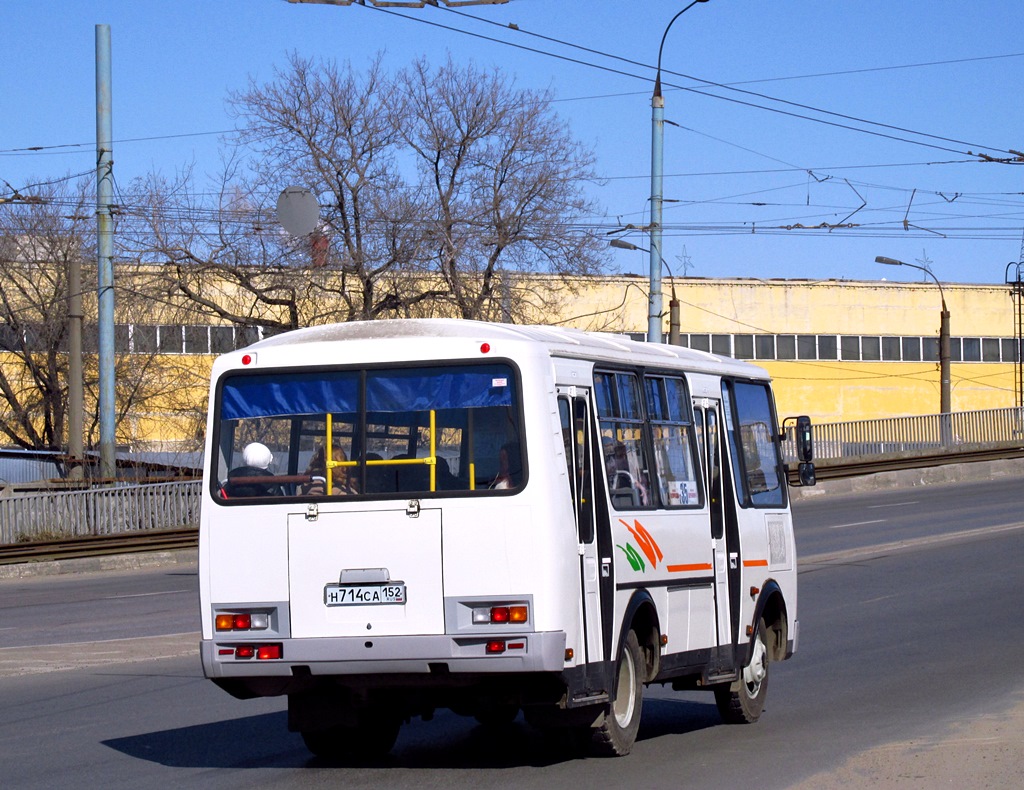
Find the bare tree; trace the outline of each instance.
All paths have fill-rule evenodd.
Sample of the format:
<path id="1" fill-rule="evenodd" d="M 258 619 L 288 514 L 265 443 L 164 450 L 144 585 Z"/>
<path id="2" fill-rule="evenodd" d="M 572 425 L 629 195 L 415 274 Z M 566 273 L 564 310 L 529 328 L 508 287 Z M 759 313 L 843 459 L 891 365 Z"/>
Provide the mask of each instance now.
<path id="1" fill-rule="evenodd" d="M 407 145 L 415 152 L 421 177 L 418 189 L 429 225 L 426 231 L 431 249 L 427 264 L 443 278 L 454 311 L 459 317 L 513 320 L 523 315 L 523 291 L 513 300 L 515 273 L 540 272 L 562 275 L 564 287 L 573 277 L 598 271 L 602 246 L 592 235 L 576 230 L 574 223 L 596 210 L 583 194 L 583 182 L 592 177 L 592 154 L 573 138 L 567 126 L 552 112 L 550 94 L 515 89 L 499 70 L 483 71 L 471 65 L 460 66 L 450 59 L 436 71 L 421 58 L 397 77 L 401 98 L 393 122 Z M 554 294 L 530 293 L 534 308 Z"/>
<path id="2" fill-rule="evenodd" d="M 0 348 L 3 362 L 0 366 L 0 431 L 8 442 L 23 448 L 58 450 L 65 446 L 67 394 L 66 385 L 68 265 L 72 259 L 83 260 L 91 254 L 85 224 L 93 215 L 82 190 L 64 184 L 37 188 L 31 200 L 6 204 L 0 210 Z"/>
<path id="3" fill-rule="evenodd" d="M 98 436 L 95 213 L 94 186 L 87 179 L 34 189 L 33 200 L 0 205 L 0 433 L 6 441 L 22 448 L 62 450 L 68 447 L 68 266 L 75 258 L 80 265 L 84 316 L 83 336 L 84 442 L 94 446 Z M 125 344 L 115 344 L 117 442 L 136 445 L 140 436 L 153 434 L 153 424 L 173 418 L 184 433 L 199 433 L 194 426 L 204 411 L 203 397 L 207 373 L 183 358 L 157 354 L 155 350 L 130 354 Z M 122 325 L 159 323 L 168 308 L 165 280 L 142 276 L 137 267 L 118 262 L 115 279 L 117 319 Z"/>
<path id="4" fill-rule="evenodd" d="M 133 185 L 136 224 L 133 245 L 138 258 L 164 262 L 170 283 L 201 315 L 275 332 L 310 324 L 404 316 L 452 315 L 470 318 L 522 320 L 557 297 L 575 275 L 595 272 L 603 264 L 602 245 L 578 225 L 594 209 L 583 196 L 583 181 L 590 176 L 591 157 L 552 111 L 548 95 L 514 89 L 502 74 L 448 63 L 436 70 L 421 60 L 390 80 L 377 57 L 363 72 L 293 56 L 271 81 L 230 94 L 229 102 L 241 130 L 219 179 L 217 206 L 203 205 L 190 171 L 168 181 L 155 177 Z M 304 186 L 319 196 L 321 225 L 311 239 L 294 240 L 275 228 L 274 203 L 283 187 Z M 521 287 L 520 274 L 538 271 L 556 276 L 551 292 Z"/>

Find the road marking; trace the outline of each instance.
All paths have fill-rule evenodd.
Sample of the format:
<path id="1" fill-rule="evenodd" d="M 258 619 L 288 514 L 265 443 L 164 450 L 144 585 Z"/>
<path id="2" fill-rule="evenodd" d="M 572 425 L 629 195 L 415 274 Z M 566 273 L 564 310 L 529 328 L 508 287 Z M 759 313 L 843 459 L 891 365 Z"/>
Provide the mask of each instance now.
<path id="1" fill-rule="evenodd" d="M 1024 530 L 1024 523 L 1010 523 L 937 535 L 873 545 L 841 551 L 804 556 L 799 559 L 799 566 L 838 564 L 857 560 L 878 558 L 901 551 L 923 548 L 977 538 Z"/>
<path id="2" fill-rule="evenodd" d="M 114 600 L 132 598 L 168 595 L 185 594 L 195 592 L 191 590 L 173 590 L 171 591 L 162 591 L 133 594 L 128 594 L 108 596 L 104 596 L 102 600 Z"/>
<path id="3" fill-rule="evenodd" d="M 837 525 L 835 525 L 828 528 L 833 529 L 838 529 L 850 527 L 857 526 L 880 523 L 884 523 L 885 519 L 878 519 L 876 520 L 870 520 Z"/>
<path id="4" fill-rule="evenodd" d="M 919 501 L 909 501 L 905 502 L 871 505 L 867 506 L 867 509 L 877 509 L 893 507 L 901 507 L 906 506 L 915 505 L 919 504 Z"/>

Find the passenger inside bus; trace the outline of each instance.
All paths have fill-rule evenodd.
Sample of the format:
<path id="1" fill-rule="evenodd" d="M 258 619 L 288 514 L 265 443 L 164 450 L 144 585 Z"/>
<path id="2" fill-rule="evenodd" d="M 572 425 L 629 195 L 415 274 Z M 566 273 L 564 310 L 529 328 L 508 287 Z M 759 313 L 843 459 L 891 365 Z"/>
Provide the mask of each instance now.
<path id="1" fill-rule="evenodd" d="M 618 508 L 644 506 L 649 505 L 649 495 L 646 487 L 640 476 L 631 470 L 627 449 L 623 442 L 605 437 L 603 441 L 607 476 L 613 504 Z"/>
<path id="2" fill-rule="evenodd" d="M 229 498 L 234 497 L 278 496 L 284 493 L 279 485 L 258 478 L 266 478 L 275 475 L 271 468 L 273 461 L 273 454 L 267 446 L 258 442 L 252 442 L 243 449 L 242 458 L 243 465 L 229 471 L 228 478 L 223 487 L 224 494 Z"/>
<path id="3" fill-rule="evenodd" d="M 522 463 L 520 447 L 517 442 L 508 442 L 499 449 L 499 469 L 498 474 L 492 482 L 489 487 L 496 490 L 514 488 L 520 485 L 522 478 Z"/>
<path id="4" fill-rule="evenodd" d="M 318 446 L 315 451 L 307 467 L 306 472 L 313 479 L 309 482 L 303 484 L 300 490 L 301 494 L 306 495 L 323 496 L 326 490 L 326 474 L 325 451 L 324 446 Z M 350 474 L 350 467 L 344 466 L 333 466 L 331 476 L 332 480 L 331 492 L 332 496 L 354 494 L 358 492 Z M 348 460 L 343 449 L 335 446 L 332 451 L 332 458 L 335 463 L 343 463 Z"/>

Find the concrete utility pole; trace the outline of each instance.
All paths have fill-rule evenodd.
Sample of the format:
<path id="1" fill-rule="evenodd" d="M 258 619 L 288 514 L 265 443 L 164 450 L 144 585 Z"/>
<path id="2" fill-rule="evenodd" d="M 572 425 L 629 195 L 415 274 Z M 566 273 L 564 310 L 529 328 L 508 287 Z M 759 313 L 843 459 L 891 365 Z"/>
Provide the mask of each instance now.
<path id="1" fill-rule="evenodd" d="M 112 202 L 113 196 L 112 115 L 111 62 L 111 34 L 109 25 L 95 25 L 96 55 L 97 212 L 98 328 L 100 458 L 100 473 L 102 478 L 114 478 L 116 474 L 115 449 L 115 418 L 113 242 Z"/>
<path id="2" fill-rule="evenodd" d="M 68 385 L 68 478 L 78 481 L 84 477 L 84 440 L 83 417 L 84 406 L 82 348 L 82 324 L 83 316 L 81 282 L 81 260 L 78 254 L 78 250 L 74 250 L 68 263 L 68 332 L 69 336 Z"/>
<path id="3" fill-rule="evenodd" d="M 695 5 L 709 0 L 693 0 L 671 19 L 663 34 L 658 53 L 656 78 L 652 99 L 651 192 L 650 255 L 650 281 L 648 319 L 648 342 L 662 343 L 662 308 L 663 304 L 661 279 L 662 249 L 663 172 L 664 102 L 661 85 L 661 61 L 665 40 L 672 25 L 681 15 Z"/>

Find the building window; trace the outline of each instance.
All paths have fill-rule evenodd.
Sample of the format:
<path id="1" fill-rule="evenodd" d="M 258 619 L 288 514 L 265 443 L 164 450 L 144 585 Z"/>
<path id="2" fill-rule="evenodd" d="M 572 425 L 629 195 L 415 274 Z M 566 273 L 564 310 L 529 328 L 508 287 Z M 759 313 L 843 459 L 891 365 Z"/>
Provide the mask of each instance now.
<path id="1" fill-rule="evenodd" d="M 757 335 L 755 338 L 755 344 L 756 358 L 760 360 L 768 360 L 775 359 L 775 335 Z"/>
<path id="2" fill-rule="evenodd" d="M 837 335 L 820 335 L 817 337 L 818 351 L 818 359 L 825 360 L 835 360 L 838 358 L 837 339 Z"/>
<path id="3" fill-rule="evenodd" d="M 984 338 L 982 341 L 982 360 L 985 362 L 1000 362 L 1000 343 L 999 339 L 993 338 Z"/>
<path id="4" fill-rule="evenodd" d="M 15 330 L 8 324 L 4 324 L 0 326 L 0 350 L 9 351 L 13 351 L 18 350 L 20 343 L 20 333 Z"/>
<path id="5" fill-rule="evenodd" d="M 939 343 L 939 339 L 935 337 L 924 337 L 922 340 L 922 361 L 935 362 L 939 361 L 940 352 Z"/>
<path id="6" fill-rule="evenodd" d="M 899 361 L 901 358 L 901 348 L 900 337 L 881 337 L 882 353 L 882 359 L 885 361 Z"/>
<path id="7" fill-rule="evenodd" d="M 744 334 L 744 335 L 734 335 L 734 355 L 736 359 L 749 360 L 754 359 L 754 346 L 753 335 Z"/>
<path id="8" fill-rule="evenodd" d="M 860 361 L 860 340 L 859 336 L 842 336 L 840 341 L 841 345 L 841 358 L 845 361 Z"/>
<path id="9" fill-rule="evenodd" d="M 242 348 L 257 342 L 260 340 L 258 327 L 237 327 L 235 334 L 235 348 Z"/>
<path id="10" fill-rule="evenodd" d="M 963 362 L 977 362 L 981 361 L 981 345 L 980 338 L 963 338 Z"/>
<path id="11" fill-rule="evenodd" d="M 902 357 L 904 361 L 921 361 L 921 337 L 904 337 L 902 340 Z"/>
<path id="12" fill-rule="evenodd" d="M 812 335 L 797 335 L 797 358 L 803 360 L 813 360 L 817 359 L 817 349 L 816 336 Z"/>
<path id="13" fill-rule="evenodd" d="M 777 358 L 781 360 L 791 360 L 796 359 L 796 335 L 779 335 L 776 339 L 776 348 Z"/>
<path id="14" fill-rule="evenodd" d="M 234 349 L 234 331 L 232 326 L 214 326 L 209 328 L 210 336 L 210 352 L 216 354 L 221 354 L 229 352 Z"/>
<path id="15" fill-rule="evenodd" d="M 182 326 L 178 325 L 162 325 L 158 327 L 159 349 L 161 353 L 171 353 L 178 354 L 182 353 L 183 345 Z"/>
<path id="16" fill-rule="evenodd" d="M 879 337 L 866 336 L 861 338 L 861 349 L 862 359 L 866 361 L 880 361 L 881 357 L 881 343 Z"/>
<path id="17" fill-rule="evenodd" d="M 692 334 L 689 336 L 690 340 L 690 348 L 693 349 L 708 352 L 710 351 L 710 336 L 706 334 Z"/>
<path id="18" fill-rule="evenodd" d="M 730 335 L 715 334 L 711 336 L 711 349 L 713 353 L 723 356 L 732 356 L 732 339 Z"/>
<path id="19" fill-rule="evenodd" d="M 1001 340 L 1002 346 L 1002 361 L 1007 362 L 1017 362 L 1017 349 L 1018 343 L 1016 339 L 1005 338 Z"/>
<path id="20" fill-rule="evenodd" d="M 133 353 L 151 354 L 157 352 L 157 327 L 150 325 L 133 325 L 131 331 L 131 349 Z"/>
<path id="21" fill-rule="evenodd" d="M 191 354 L 205 354 L 209 353 L 209 333 L 210 327 L 204 326 L 187 326 L 184 328 L 185 334 L 185 352 Z"/>
<path id="22" fill-rule="evenodd" d="M 951 361 L 956 362 L 962 361 L 962 338 L 950 338 L 950 357 Z"/>

